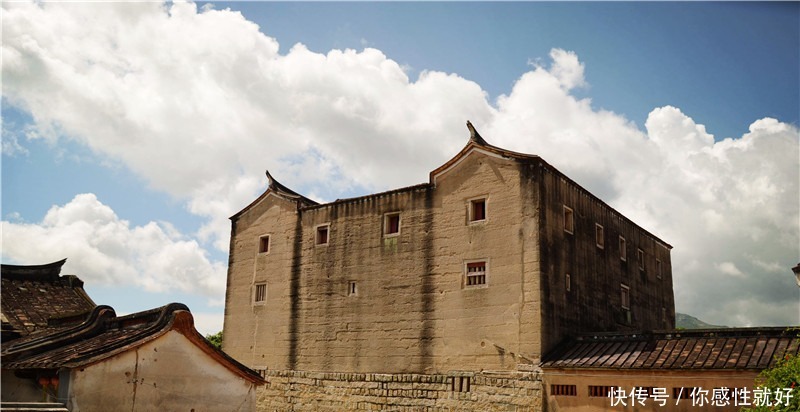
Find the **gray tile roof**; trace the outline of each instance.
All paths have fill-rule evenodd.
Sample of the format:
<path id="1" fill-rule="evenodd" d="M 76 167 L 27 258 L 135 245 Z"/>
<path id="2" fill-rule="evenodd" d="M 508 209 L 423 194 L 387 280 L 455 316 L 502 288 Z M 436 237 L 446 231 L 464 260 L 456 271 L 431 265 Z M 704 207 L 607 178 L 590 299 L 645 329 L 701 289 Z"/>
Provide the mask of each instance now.
<path id="1" fill-rule="evenodd" d="M 790 355 L 796 356 L 800 354 L 800 330 L 783 327 L 737 328 L 706 330 L 684 330 L 652 332 L 633 334 L 607 333 L 581 336 L 563 343 L 545 357 L 542 364 L 542 368 L 584 369 L 689 370 L 762 370 L 774 365 L 777 359 Z"/>

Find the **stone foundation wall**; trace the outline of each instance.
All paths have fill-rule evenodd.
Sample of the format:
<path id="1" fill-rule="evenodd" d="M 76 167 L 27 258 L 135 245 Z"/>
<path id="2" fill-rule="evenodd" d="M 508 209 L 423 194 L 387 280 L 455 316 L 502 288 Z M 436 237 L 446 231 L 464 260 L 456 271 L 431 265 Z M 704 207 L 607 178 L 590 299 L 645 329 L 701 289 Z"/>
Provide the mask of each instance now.
<path id="1" fill-rule="evenodd" d="M 258 412 L 287 411 L 503 411 L 542 411 L 542 389 L 541 374 L 536 372 L 490 372 L 435 374 L 399 374 L 331 373 L 278 370 L 267 370 L 261 372 L 268 383 L 260 388 L 257 397 L 257 408 Z"/>

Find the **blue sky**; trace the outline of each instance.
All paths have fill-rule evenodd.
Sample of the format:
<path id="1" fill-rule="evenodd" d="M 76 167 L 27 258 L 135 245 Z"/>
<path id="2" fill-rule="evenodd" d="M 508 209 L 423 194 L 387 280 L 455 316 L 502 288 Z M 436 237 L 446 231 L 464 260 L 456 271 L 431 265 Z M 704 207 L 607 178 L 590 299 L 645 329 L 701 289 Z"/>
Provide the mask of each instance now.
<path id="1" fill-rule="evenodd" d="M 800 324 L 799 294 L 788 269 L 798 262 L 798 157 L 800 7 L 793 3 L 234 3 L 189 4 L 3 4 L 3 135 L 2 180 L 3 262 L 33 264 L 69 258 L 65 271 L 79 275 L 96 301 L 113 305 L 120 313 L 142 310 L 174 301 L 187 303 L 206 332 L 220 329 L 230 216 L 264 190 L 266 169 L 295 190 L 322 201 L 424 182 L 429 171 L 453 156 L 466 139 L 465 120 L 470 119 L 490 142 L 520 151 L 536 153 L 672 245 L 677 309 L 720 325 Z"/>

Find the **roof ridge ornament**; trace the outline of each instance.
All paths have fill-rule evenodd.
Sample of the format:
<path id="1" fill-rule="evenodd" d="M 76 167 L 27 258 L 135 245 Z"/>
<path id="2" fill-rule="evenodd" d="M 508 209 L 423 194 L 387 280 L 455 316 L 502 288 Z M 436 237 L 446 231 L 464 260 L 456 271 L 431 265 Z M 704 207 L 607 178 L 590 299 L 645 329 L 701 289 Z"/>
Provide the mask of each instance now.
<path id="1" fill-rule="evenodd" d="M 485 146 L 489 144 L 481 137 L 481 136 L 469 120 L 467 120 L 467 128 L 469 129 L 470 133 L 470 141 L 475 143 L 479 145 Z"/>
<path id="2" fill-rule="evenodd" d="M 273 190 L 277 190 L 277 185 L 280 185 L 270 173 L 267 169 L 265 172 L 268 180 L 268 188 Z"/>

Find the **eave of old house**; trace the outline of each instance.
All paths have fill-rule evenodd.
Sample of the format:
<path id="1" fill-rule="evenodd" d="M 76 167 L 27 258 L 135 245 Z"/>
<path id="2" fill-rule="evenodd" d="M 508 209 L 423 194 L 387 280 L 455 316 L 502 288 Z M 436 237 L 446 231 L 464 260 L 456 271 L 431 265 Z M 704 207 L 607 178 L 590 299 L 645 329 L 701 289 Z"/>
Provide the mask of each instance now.
<path id="1" fill-rule="evenodd" d="M 2 364 L 5 369 L 19 370 L 73 368 L 84 367 L 97 363 L 121 353 L 134 349 L 158 338 L 170 331 L 177 331 L 212 358 L 243 379 L 258 384 L 265 382 L 261 376 L 215 348 L 194 329 L 193 318 L 185 304 L 172 303 L 163 307 L 119 317 L 115 316 L 113 309 L 106 306 L 99 306 L 86 317 L 80 324 L 66 327 L 49 329 L 3 345 L 2 352 Z"/>
<path id="2" fill-rule="evenodd" d="M 759 371 L 772 366 L 786 355 L 796 356 L 800 354 L 800 340 L 796 330 L 784 327 L 763 327 L 759 328 L 739 328 L 704 330 L 682 330 L 624 334 L 606 333 L 587 335 L 568 340 L 557 347 L 545 358 L 541 365 L 543 369 L 574 369 L 652 370 L 685 370 L 689 371 L 750 370 Z"/>
<path id="3" fill-rule="evenodd" d="M 66 259 L 47 264 L 24 266 L 2 264 L 1 276 L 2 280 L 2 308 L 4 336 L 10 336 L 12 331 L 22 336 L 47 327 L 53 318 L 68 318 L 74 316 L 82 318 L 96 306 L 83 288 L 83 282 L 74 275 L 59 276 Z"/>

